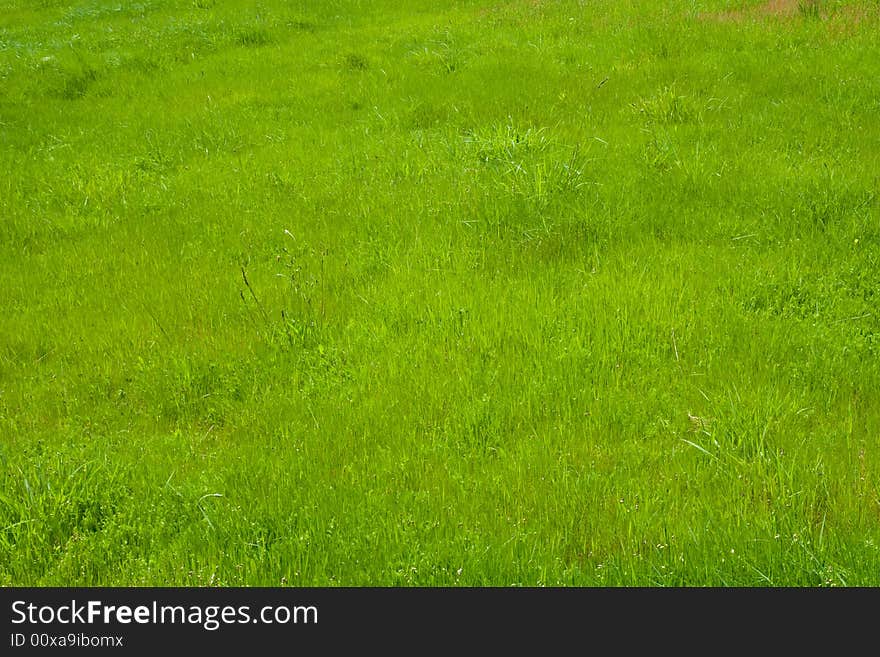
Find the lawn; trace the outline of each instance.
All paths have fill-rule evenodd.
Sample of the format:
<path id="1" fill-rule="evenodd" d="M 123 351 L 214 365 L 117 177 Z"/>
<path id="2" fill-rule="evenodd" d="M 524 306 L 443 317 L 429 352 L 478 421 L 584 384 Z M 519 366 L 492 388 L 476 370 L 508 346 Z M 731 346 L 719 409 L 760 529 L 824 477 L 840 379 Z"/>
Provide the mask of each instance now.
<path id="1" fill-rule="evenodd" d="M 0 584 L 11 586 L 880 586 L 880 5 L 875 1 L 651 0 L 262 0 L 0 0 Z"/>

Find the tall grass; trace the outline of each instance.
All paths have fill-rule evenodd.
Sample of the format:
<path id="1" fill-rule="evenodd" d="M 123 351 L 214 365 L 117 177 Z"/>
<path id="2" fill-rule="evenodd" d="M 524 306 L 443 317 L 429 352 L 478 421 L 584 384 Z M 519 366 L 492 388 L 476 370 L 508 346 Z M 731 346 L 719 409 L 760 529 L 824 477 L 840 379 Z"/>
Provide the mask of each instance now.
<path id="1" fill-rule="evenodd" d="M 820 21 L 749 13 L 749 20 L 727 20 L 727 2 L 619 3 L 274 1 L 255 6 L 230 0 L 46 3 L 0 2 L 0 470 L 0 583 L 20 585 L 705 585 L 848 586 L 880 584 L 880 311 L 878 20 L 875 2 L 824 2 Z"/>

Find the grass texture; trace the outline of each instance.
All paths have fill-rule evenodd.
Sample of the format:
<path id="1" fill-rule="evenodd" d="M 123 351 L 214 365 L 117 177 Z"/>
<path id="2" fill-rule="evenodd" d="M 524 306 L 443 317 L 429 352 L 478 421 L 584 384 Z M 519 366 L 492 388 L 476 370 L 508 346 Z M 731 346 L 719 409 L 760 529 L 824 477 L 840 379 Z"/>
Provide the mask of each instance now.
<path id="1" fill-rule="evenodd" d="M 179 0 L 0 0 L 0 584 L 31 586 L 337 586 L 880 586 L 880 9 L 877 2 L 417 0 Z"/>

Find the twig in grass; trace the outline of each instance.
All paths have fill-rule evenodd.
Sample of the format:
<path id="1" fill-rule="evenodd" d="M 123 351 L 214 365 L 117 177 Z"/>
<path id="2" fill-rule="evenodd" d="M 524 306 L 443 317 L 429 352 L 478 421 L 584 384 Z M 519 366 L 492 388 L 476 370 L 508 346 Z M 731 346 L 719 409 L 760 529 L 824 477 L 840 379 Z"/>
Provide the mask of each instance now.
<path id="1" fill-rule="evenodd" d="M 307 409 L 309 412 L 314 422 L 314 423 L 316 430 L 319 430 L 320 428 L 317 417 L 316 416 L 310 405 L 306 405 Z"/>
<path id="2" fill-rule="evenodd" d="M 843 322 L 849 321 L 853 321 L 866 318 L 872 316 L 871 312 L 860 315 L 835 320 L 830 324 L 837 324 Z"/>
<path id="3" fill-rule="evenodd" d="M 718 457 L 710 452 L 699 444 L 683 438 L 681 440 L 686 443 L 690 445 L 706 455 L 715 461 L 719 461 Z"/>
<path id="4" fill-rule="evenodd" d="M 41 355 L 35 362 L 35 364 L 40 362 L 50 355 L 56 351 L 56 349 L 50 349 Z"/>
<path id="5" fill-rule="evenodd" d="M 147 303 L 140 302 L 140 304 L 144 310 L 150 317 L 158 328 L 160 332 L 165 339 L 170 345 L 172 341 L 161 323 L 158 318 L 146 304 Z"/>
<path id="6" fill-rule="evenodd" d="M 5 532 L 14 528 L 22 525 L 27 524 L 34 522 L 35 521 L 31 519 L 27 519 L 12 524 L 0 529 L 0 531 Z"/>
<path id="7" fill-rule="evenodd" d="M 244 266 L 242 266 L 241 269 L 243 280 L 250 294 L 254 300 L 262 315 L 267 324 L 270 322 L 269 318 L 262 304 L 255 293 L 248 279 Z"/>
<path id="8" fill-rule="evenodd" d="M 322 323 L 325 318 L 325 292 L 324 288 L 325 282 L 325 264 L 326 250 L 323 250 L 321 256 L 321 290 L 320 311 Z"/>
<path id="9" fill-rule="evenodd" d="M 215 529 L 214 525 L 207 514 L 201 503 L 203 500 L 209 497 L 223 497 L 223 495 L 219 493 L 212 493 L 201 496 L 197 502 L 197 505 L 202 513 L 203 517 L 211 528 Z"/>
<path id="10" fill-rule="evenodd" d="M 773 586 L 774 584 L 773 580 L 766 574 L 756 567 L 754 564 L 748 563 L 747 565 L 760 576 L 761 579 L 765 581 L 768 585 Z"/>

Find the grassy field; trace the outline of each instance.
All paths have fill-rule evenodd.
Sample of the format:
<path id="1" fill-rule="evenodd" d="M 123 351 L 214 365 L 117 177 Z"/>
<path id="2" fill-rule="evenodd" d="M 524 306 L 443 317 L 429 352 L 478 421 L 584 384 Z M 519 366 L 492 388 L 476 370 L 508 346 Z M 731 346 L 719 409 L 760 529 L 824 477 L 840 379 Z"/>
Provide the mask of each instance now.
<path id="1" fill-rule="evenodd" d="M 0 583 L 7 585 L 321 585 L 880 586 L 880 5 L 874 0 L 807 2 L 740 0 L 450 1 L 282 0 L 0 0 Z"/>

